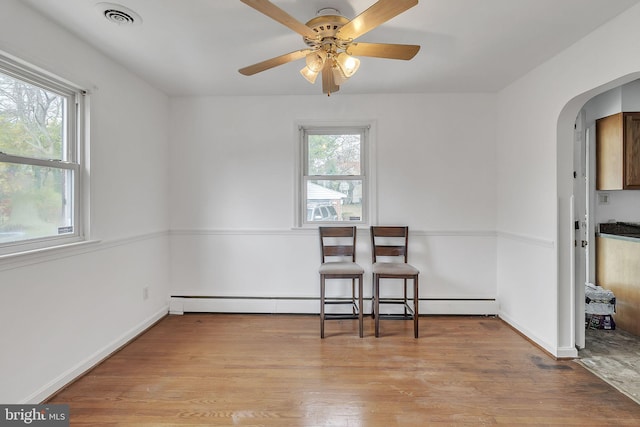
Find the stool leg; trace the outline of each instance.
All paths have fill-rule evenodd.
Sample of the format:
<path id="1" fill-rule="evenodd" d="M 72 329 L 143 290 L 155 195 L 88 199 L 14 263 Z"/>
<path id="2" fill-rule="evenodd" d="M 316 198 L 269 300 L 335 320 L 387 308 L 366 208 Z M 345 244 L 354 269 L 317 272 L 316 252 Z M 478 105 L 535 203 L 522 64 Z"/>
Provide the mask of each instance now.
<path id="1" fill-rule="evenodd" d="M 419 324 L 419 306 L 418 283 L 418 275 L 414 276 L 414 337 L 417 339 L 419 335 L 419 330 L 418 332 Z"/>
<path id="2" fill-rule="evenodd" d="M 320 330 L 321 338 L 324 338 L 324 331 L 325 309 L 325 277 L 321 273 L 320 278 L 320 282 L 321 286 L 320 293 L 321 293 L 320 298 L 320 305 L 321 303 L 320 312 Z"/>
<path id="3" fill-rule="evenodd" d="M 375 275 L 372 275 L 372 285 L 371 292 L 372 290 L 372 295 L 371 304 L 372 302 L 371 308 L 371 312 L 372 318 L 376 319 L 374 318 L 376 317 L 375 312 Z"/>
<path id="4" fill-rule="evenodd" d="M 408 301 L 407 286 L 407 280 L 405 277 L 403 280 L 404 292 L 403 296 L 404 300 L 404 316 L 407 317 L 408 315 L 407 305 Z"/>
<path id="5" fill-rule="evenodd" d="M 356 312 L 355 300 L 356 296 L 355 291 L 355 284 L 356 278 L 352 278 L 352 314 L 354 315 L 358 314 Z"/>
<path id="6" fill-rule="evenodd" d="M 379 337 L 379 323 L 380 319 L 379 310 L 379 276 L 376 274 L 374 274 L 374 303 L 375 325 L 375 338 Z"/>
<path id="7" fill-rule="evenodd" d="M 363 294 L 362 296 L 363 290 L 363 275 L 359 275 L 358 280 L 358 308 L 359 330 L 359 334 L 360 338 L 363 338 Z"/>

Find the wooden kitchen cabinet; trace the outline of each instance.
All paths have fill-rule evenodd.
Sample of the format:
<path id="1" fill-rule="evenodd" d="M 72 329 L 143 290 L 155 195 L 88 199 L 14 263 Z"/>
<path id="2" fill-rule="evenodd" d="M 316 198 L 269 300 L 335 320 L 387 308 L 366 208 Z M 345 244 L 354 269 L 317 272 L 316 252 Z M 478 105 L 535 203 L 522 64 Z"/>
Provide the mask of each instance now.
<path id="1" fill-rule="evenodd" d="M 616 299 L 616 311 L 613 317 L 616 323 L 616 327 L 632 334 L 640 336 L 640 238 L 628 238 L 611 236 L 603 237 L 602 235 L 596 238 L 596 276 L 598 285 L 613 292 Z"/>
<path id="2" fill-rule="evenodd" d="M 640 189 L 640 112 L 623 112 L 596 120 L 596 159 L 597 167 L 596 190 L 629 190 Z"/>

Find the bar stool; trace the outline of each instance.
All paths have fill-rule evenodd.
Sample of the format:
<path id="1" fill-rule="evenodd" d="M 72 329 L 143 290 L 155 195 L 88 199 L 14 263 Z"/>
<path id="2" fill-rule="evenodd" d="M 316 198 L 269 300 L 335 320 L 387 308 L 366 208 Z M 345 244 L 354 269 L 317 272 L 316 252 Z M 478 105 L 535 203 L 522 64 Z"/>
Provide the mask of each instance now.
<path id="1" fill-rule="evenodd" d="M 322 263 L 319 269 L 320 279 L 320 304 L 321 338 L 324 338 L 324 320 L 343 319 L 359 319 L 359 337 L 363 337 L 363 308 L 362 284 L 364 269 L 355 262 L 356 252 L 356 226 L 350 226 L 346 227 L 319 227 L 319 232 L 321 248 L 321 257 Z M 326 296 L 326 279 L 351 279 L 351 294 L 349 298 L 330 296 Z M 326 313 L 324 308 L 328 305 L 351 305 L 351 313 Z M 356 293 L 356 280 L 358 289 Z"/>
<path id="2" fill-rule="evenodd" d="M 375 320 L 375 337 L 379 337 L 379 322 L 381 317 L 393 319 L 412 319 L 414 324 L 414 337 L 418 339 L 418 306 L 419 302 L 418 281 L 419 270 L 408 263 L 408 226 L 371 226 L 373 289 L 372 314 Z M 395 298 L 380 296 L 380 279 L 403 279 L 404 289 L 403 296 Z M 395 304 L 403 306 L 403 314 L 380 314 L 380 304 Z M 408 297 L 407 286 L 407 280 L 413 280 L 413 297 L 411 302 Z"/>

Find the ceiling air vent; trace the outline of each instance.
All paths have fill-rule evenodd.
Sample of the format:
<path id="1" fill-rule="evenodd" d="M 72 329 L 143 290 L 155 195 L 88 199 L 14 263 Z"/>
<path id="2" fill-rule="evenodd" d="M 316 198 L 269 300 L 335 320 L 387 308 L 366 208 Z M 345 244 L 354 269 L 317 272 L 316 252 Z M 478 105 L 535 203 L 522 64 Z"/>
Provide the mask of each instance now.
<path id="1" fill-rule="evenodd" d="M 98 3 L 96 6 L 107 20 L 118 25 L 138 25 L 142 23 L 142 18 L 137 13 L 126 7 L 118 4 L 110 3 Z"/>

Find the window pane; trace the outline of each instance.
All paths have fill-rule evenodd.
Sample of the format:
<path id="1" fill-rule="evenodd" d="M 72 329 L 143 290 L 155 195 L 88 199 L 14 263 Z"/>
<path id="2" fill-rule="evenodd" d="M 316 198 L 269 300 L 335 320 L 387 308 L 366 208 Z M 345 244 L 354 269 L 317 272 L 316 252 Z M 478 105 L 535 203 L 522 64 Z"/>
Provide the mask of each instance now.
<path id="1" fill-rule="evenodd" d="M 307 198 L 306 202 L 307 210 L 306 221 L 310 222 L 321 221 L 362 221 L 362 180 L 311 180 L 307 182 Z"/>
<path id="2" fill-rule="evenodd" d="M 64 152 L 63 139 L 65 98 L 61 96 L 0 73 L 0 151 L 7 154 L 33 158 L 67 160 L 62 157 Z"/>
<path id="3" fill-rule="evenodd" d="M 361 134 L 349 134 L 333 135 L 313 134 L 308 136 L 308 175 L 361 175 Z"/>
<path id="4" fill-rule="evenodd" d="M 69 202 L 73 200 L 73 171 L 69 170 L 21 164 L 0 163 L 0 243 L 2 243 L 67 234 L 73 234 L 73 207 Z"/>

